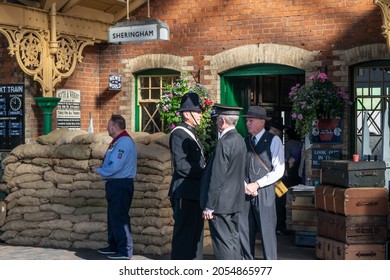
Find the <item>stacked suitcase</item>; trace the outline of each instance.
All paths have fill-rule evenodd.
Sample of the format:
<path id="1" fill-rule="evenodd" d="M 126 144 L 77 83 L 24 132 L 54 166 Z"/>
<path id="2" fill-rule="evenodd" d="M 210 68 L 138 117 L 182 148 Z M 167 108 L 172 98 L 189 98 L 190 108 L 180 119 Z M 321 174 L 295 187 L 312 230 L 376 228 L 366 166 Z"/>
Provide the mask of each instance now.
<path id="1" fill-rule="evenodd" d="M 315 205 L 314 186 L 309 186 L 299 185 L 289 188 L 287 193 L 286 204 L 286 229 L 295 231 L 295 245 L 302 246 L 316 247 L 316 221 L 317 217 Z"/>
<path id="2" fill-rule="evenodd" d="M 321 162 L 322 176 L 322 183 L 315 190 L 315 200 L 317 211 L 316 257 L 320 259 L 333 260 L 381 260 L 385 259 L 385 246 L 387 239 L 388 192 L 384 187 L 385 183 L 384 175 L 385 169 L 385 163 L 381 161 L 366 161 L 356 162 L 345 160 L 330 160 Z"/>

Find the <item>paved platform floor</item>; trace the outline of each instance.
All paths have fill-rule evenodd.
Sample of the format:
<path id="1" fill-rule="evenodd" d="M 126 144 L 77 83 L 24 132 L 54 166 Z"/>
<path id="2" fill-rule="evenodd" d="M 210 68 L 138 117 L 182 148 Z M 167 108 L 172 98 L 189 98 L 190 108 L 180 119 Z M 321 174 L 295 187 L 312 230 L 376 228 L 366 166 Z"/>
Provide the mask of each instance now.
<path id="1" fill-rule="evenodd" d="M 71 249 L 64 249 L 46 248 L 22 246 L 11 246 L 4 243 L 0 243 L 0 260 L 107 260 L 106 256 L 97 253 L 96 250 L 84 249 L 73 250 Z M 290 234 L 288 235 L 278 236 L 278 259 L 283 260 L 314 260 L 316 259 L 314 247 L 310 247 L 296 246 L 294 243 L 294 234 Z M 170 255 L 134 255 L 132 259 L 137 260 L 170 260 Z M 206 246 L 204 252 L 204 259 L 212 260 L 215 259 L 212 250 L 211 246 Z M 257 254 L 256 258 L 262 259 L 262 254 L 260 250 Z M 259 248 L 260 244 L 256 247 Z"/>

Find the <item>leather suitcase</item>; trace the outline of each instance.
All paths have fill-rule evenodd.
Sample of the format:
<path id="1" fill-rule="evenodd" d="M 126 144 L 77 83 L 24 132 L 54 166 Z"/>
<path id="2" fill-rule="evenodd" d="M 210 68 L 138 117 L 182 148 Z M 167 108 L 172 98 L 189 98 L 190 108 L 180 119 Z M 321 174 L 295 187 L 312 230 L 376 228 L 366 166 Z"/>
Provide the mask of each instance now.
<path id="1" fill-rule="evenodd" d="M 364 161 L 354 162 L 350 160 L 325 160 L 321 161 L 322 183 L 346 187 L 385 187 L 385 175 L 386 165 L 384 161 Z"/>
<path id="2" fill-rule="evenodd" d="M 372 243 L 373 244 L 384 244 L 387 239 L 387 216 L 384 215 L 380 216 L 346 216 L 317 210 L 317 233 L 322 236 L 330 238 L 350 244 Z"/>
<path id="3" fill-rule="evenodd" d="M 370 216 L 381 215 L 388 215 L 388 191 L 384 188 L 345 188 L 320 184 L 315 189 L 315 200 L 316 208 L 329 212 L 345 215 L 366 215 Z"/>
<path id="4" fill-rule="evenodd" d="M 369 244 L 371 243 L 363 244 L 348 244 L 338 241 L 333 241 L 333 259 L 336 260 L 385 260 L 385 244 Z"/>
<path id="5" fill-rule="evenodd" d="M 316 256 L 318 259 L 329 260 L 333 259 L 333 246 L 334 240 L 324 237 L 316 235 Z"/>

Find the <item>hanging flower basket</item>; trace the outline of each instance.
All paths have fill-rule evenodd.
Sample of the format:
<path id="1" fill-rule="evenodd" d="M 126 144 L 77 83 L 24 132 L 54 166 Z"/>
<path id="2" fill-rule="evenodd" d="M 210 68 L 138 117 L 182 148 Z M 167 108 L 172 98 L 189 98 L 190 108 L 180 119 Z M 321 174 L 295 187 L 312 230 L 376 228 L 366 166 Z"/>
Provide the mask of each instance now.
<path id="1" fill-rule="evenodd" d="M 297 132 L 302 138 L 311 133 L 313 129 L 314 122 L 318 119 L 329 119 L 342 118 L 346 105 L 350 104 L 348 95 L 329 80 L 327 74 L 323 73 L 320 73 L 315 76 L 310 76 L 307 83 L 304 85 L 297 84 L 296 86 L 292 87 L 289 95 L 290 99 L 293 102 L 291 118 L 295 121 L 295 128 Z"/>
<path id="2" fill-rule="evenodd" d="M 182 120 L 179 113 L 177 111 L 180 107 L 181 97 L 191 91 L 192 91 L 198 94 L 201 100 L 201 104 L 204 111 L 202 115 L 201 124 L 195 129 L 198 131 L 200 139 L 205 148 L 207 155 L 213 149 L 215 140 L 211 139 L 211 118 L 210 114 L 213 103 L 210 94 L 204 86 L 198 83 L 195 83 L 189 73 L 182 73 L 180 77 L 172 84 L 168 84 L 164 85 L 164 92 L 161 100 L 157 105 L 161 117 L 165 125 L 164 130 L 166 132 L 172 131 Z"/>

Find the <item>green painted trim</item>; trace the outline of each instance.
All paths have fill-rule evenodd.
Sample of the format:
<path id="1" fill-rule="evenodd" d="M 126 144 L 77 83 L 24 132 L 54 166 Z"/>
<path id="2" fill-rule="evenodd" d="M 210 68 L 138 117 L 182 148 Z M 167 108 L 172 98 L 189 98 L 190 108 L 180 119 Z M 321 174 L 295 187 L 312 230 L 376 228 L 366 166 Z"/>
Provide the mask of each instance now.
<path id="1" fill-rule="evenodd" d="M 154 69 L 150 69 L 142 71 L 136 73 L 136 76 L 145 75 L 149 76 L 156 75 L 164 75 L 175 74 L 179 74 L 180 72 L 175 70 L 160 68 L 156 68 Z"/>
<path id="2" fill-rule="evenodd" d="M 357 67 L 365 67 L 386 66 L 390 66 L 390 60 L 373 60 L 375 61 L 364 62 L 356 64 L 351 67 L 353 67 L 352 70 Z M 352 75 L 353 77 L 353 74 Z"/>
<path id="3" fill-rule="evenodd" d="M 135 127 L 135 131 L 138 132 L 140 128 L 139 122 L 140 120 L 139 108 L 138 103 L 138 76 L 139 75 L 135 76 L 135 90 L 134 88 L 135 96 Z"/>
<path id="4" fill-rule="evenodd" d="M 237 76 L 249 76 L 270 75 L 276 75 L 299 74 L 305 74 L 305 71 L 301 69 L 289 66 L 276 64 L 256 64 L 254 65 L 244 66 L 233 69 L 220 75 L 222 77 Z"/>

